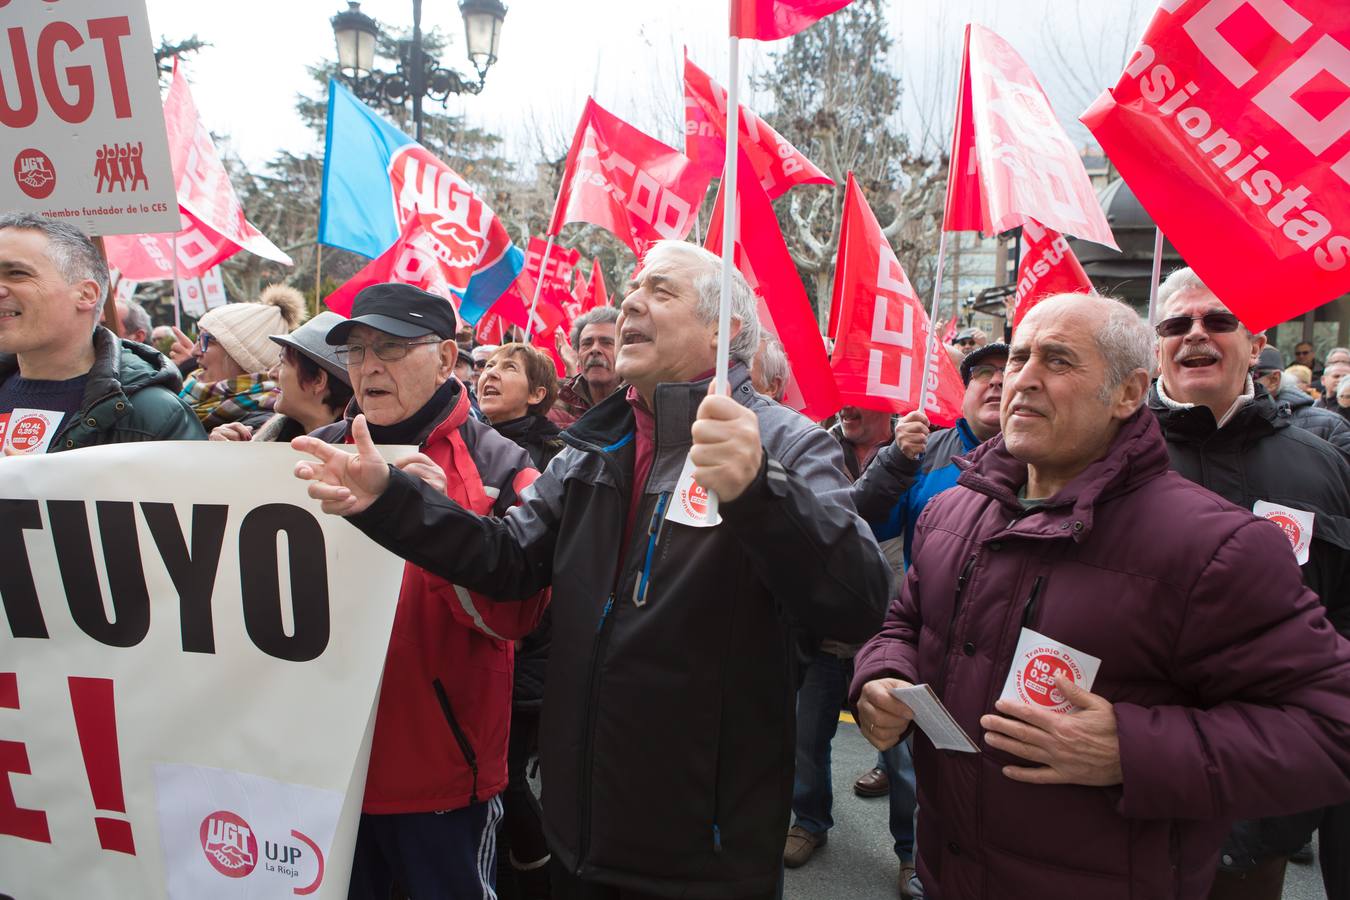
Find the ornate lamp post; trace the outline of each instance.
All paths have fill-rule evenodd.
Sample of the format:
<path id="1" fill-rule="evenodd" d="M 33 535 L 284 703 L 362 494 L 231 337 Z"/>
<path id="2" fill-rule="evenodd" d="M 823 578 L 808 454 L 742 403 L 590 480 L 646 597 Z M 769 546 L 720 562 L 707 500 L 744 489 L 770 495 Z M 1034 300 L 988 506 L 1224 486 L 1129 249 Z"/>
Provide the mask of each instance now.
<path id="1" fill-rule="evenodd" d="M 348 8 L 332 18 L 341 75 L 358 97 L 365 101 L 401 109 L 408 99 L 412 99 L 415 139 L 421 143 L 423 134 L 423 99 L 428 98 L 445 105 L 451 94 L 477 94 L 482 90 L 488 69 L 497 61 L 501 29 L 507 10 L 499 0 L 460 0 L 459 9 L 464 21 L 467 55 L 477 75 L 476 82 L 439 65 L 439 61 L 424 51 L 421 27 L 422 0 L 413 0 L 413 35 L 410 41 L 400 42 L 398 65 L 392 73 L 374 69 L 374 57 L 380 29 L 375 20 L 361 12 L 359 2 L 349 0 Z"/>

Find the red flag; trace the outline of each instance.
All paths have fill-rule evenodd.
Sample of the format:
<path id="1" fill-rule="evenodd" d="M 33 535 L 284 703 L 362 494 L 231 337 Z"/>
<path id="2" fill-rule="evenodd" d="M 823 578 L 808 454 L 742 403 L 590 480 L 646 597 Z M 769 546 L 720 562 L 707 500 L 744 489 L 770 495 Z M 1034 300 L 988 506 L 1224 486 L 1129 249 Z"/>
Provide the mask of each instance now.
<path id="1" fill-rule="evenodd" d="M 1350 20 L 1343 0 L 1285 0 L 1273 3 L 1162 3 L 1115 87 L 1103 94 L 1082 117 L 1150 215 L 1207 286 L 1254 332 L 1287 320 L 1350 290 L 1350 48 Z"/>
<path id="2" fill-rule="evenodd" d="M 609 299 L 602 269 L 597 258 L 593 260 L 588 294 L 583 307 L 583 312 L 587 312 L 593 309 L 609 305 Z"/>
<path id="3" fill-rule="evenodd" d="M 840 239 L 832 304 L 840 309 L 839 324 L 831 362 L 843 404 L 904 414 L 919 408 L 924 353 L 930 330 L 928 316 L 850 172 L 843 215 L 848 240 Z M 943 344 L 934 341 L 925 412 L 931 422 L 950 427 L 960 415 L 964 392 L 962 381 Z"/>
<path id="4" fill-rule="evenodd" d="M 404 224 L 399 237 L 389 249 L 372 261 L 325 299 L 327 308 L 349 318 L 356 294 L 368 285 L 393 282 L 409 284 L 445 298 L 458 313 L 458 299 L 446 277 L 435 250 L 439 243 L 426 232 L 421 217 L 414 216 Z"/>
<path id="5" fill-rule="evenodd" d="M 695 214 L 711 179 L 682 154 L 610 114 L 589 98 L 569 150 L 561 191 L 547 234 L 557 235 L 564 223 L 582 221 L 606 228 L 640 256 L 649 242 L 665 239 L 682 240 L 692 228 Z"/>
<path id="6" fill-rule="evenodd" d="M 735 244 L 736 264 L 758 297 L 760 324 L 780 338 L 789 362 L 791 377 L 784 403 L 813 419 L 824 419 L 838 410 L 841 404 L 815 317 L 778 225 L 770 201 L 757 181 L 751 177 L 750 165 L 744 153 L 740 153 L 737 173 L 738 191 L 738 231 Z M 719 191 L 705 243 L 706 248 L 719 254 L 722 246 L 723 194 Z"/>
<path id="7" fill-rule="evenodd" d="M 506 321 L 523 329 L 527 326 L 534 290 L 534 280 L 523 272 L 490 308 L 489 312 L 496 314 Z M 546 302 L 542 297 L 535 310 L 532 335 L 549 334 L 565 320 L 563 311 L 552 303 Z"/>
<path id="8" fill-rule="evenodd" d="M 1023 227 L 1021 257 L 1019 263 L 1013 327 L 1018 326 L 1028 311 L 1046 297 L 1062 293 L 1095 293 L 1093 285 L 1064 237 L 1030 219 Z"/>
<path id="9" fill-rule="evenodd" d="M 740 147 L 746 155 L 762 187 L 772 201 L 796 184 L 834 184 L 831 179 L 753 112 L 741 103 L 738 133 Z M 684 74 L 685 151 L 692 162 L 713 176 L 721 176 L 726 152 L 727 92 L 704 72 L 692 63 L 686 54 Z"/>
<path id="10" fill-rule="evenodd" d="M 1061 127 L 1037 79 L 1014 49 L 997 34 L 979 25 L 968 25 L 951 159 L 944 227 L 945 231 L 976 230 L 988 235 L 1008 231 L 1032 218 L 1058 231 L 1118 249 L 1078 152 Z"/>
<path id="11" fill-rule="evenodd" d="M 182 219 L 182 230 L 178 235 L 178 277 L 198 278 L 209 269 L 242 249 L 288 266 L 293 261 L 245 219 L 243 209 L 207 129 L 202 123 L 183 71 L 176 63 L 171 84 L 162 104 L 171 160 Z M 173 251 L 175 234 L 106 236 L 105 247 L 110 265 L 118 269 L 122 276 L 134 280 L 156 280 L 174 277 Z"/>
<path id="12" fill-rule="evenodd" d="M 735 37 L 768 41 L 789 37 L 800 32 L 815 22 L 847 5 L 852 0 L 732 0 L 730 34 Z"/>
<path id="13" fill-rule="evenodd" d="M 480 319 L 475 331 L 475 342 L 480 345 L 488 344 L 493 345 L 500 345 L 506 342 L 506 331 L 508 326 L 505 320 L 499 315 L 495 313 L 485 313 Z"/>
<path id="14" fill-rule="evenodd" d="M 955 313 L 948 322 L 941 339 L 942 345 L 949 345 L 954 341 L 958 331 L 958 316 Z"/>

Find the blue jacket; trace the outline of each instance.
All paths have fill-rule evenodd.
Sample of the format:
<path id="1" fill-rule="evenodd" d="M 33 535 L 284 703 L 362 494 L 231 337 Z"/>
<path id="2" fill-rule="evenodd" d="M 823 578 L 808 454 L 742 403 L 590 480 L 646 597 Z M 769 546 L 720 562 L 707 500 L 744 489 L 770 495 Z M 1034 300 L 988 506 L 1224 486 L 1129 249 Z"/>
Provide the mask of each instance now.
<path id="1" fill-rule="evenodd" d="M 894 443 L 885 446 L 852 487 L 852 498 L 858 513 L 869 525 L 878 541 L 890 540 L 903 534 L 905 563 L 909 562 L 915 524 L 924 507 L 931 498 L 955 485 L 960 472 L 953 461 L 981 444 L 963 418 L 958 420 L 955 427 L 938 432 L 931 436 L 925 453 L 917 461 L 905 456 Z"/>

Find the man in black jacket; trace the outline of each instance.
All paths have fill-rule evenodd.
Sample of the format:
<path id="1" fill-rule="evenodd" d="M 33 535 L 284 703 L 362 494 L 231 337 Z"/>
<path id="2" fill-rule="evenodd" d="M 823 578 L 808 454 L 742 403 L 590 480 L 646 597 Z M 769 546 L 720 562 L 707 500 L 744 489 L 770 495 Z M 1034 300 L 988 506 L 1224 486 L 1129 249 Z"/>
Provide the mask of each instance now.
<path id="1" fill-rule="evenodd" d="M 1350 454 L 1350 424 L 1338 414 L 1314 404 L 1313 399 L 1293 385 L 1283 386 L 1283 357 L 1278 349 L 1269 345 L 1260 350 L 1258 361 L 1252 372 L 1254 381 L 1263 387 L 1288 416 L 1292 424 L 1304 429 L 1329 442 Z"/>
<path id="2" fill-rule="evenodd" d="M 546 780 L 544 824 L 555 862 L 555 897 L 618 900 L 652 897 L 768 898 L 776 895 L 792 785 L 796 676 L 792 637 L 798 629 L 845 641 L 863 641 L 877 631 L 890 589 L 890 572 L 865 524 L 854 513 L 838 445 L 812 422 L 754 393 L 746 367 L 759 344 L 755 297 L 738 273 L 733 274 L 730 396 L 708 394 L 715 357 L 720 259 L 693 245 L 663 241 L 650 250 L 621 308 L 617 370 L 629 387 L 607 397 L 564 432 L 566 448 L 505 518 L 478 517 L 381 461 L 367 439 L 353 458 L 305 438 L 294 446 L 320 459 L 297 464 L 297 476 L 314 480 L 309 492 L 388 548 L 424 568 L 502 599 L 553 586 L 554 636 L 541 724 L 540 757 Z M 706 519 L 702 491 L 690 485 L 686 458 L 699 485 L 721 498 L 720 522 Z"/>
<path id="3" fill-rule="evenodd" d="M 1288 533 L 1308 586 L 1320 595 L 1333 625 L 1344 635 L 1350 632 L 1350 462 L 1334 446 L 1291 424 L 1262 386 L 1255 385 L 1247 370 L 1256 364 L 1266 341 L 1264 334 L 1252 335 L 1189 268 L 1174 271 L 1158 290 L 1159 377 L 1151 391 L 1148 404 L 1160 421 L 1175 471 L 1237 505 L 1278 521 Z M 1230 896 L 1278 898 L 1288 855 L 1298 849 L 1319 817 L 1323 874 L 1329 898 L 1343 900 L 1350 894 L 1350 812 L 1344 807 L 1299 817 L 1239 823 L 1224 850 L 1223 865 L 1210 897 L 1215 900 Z"/>

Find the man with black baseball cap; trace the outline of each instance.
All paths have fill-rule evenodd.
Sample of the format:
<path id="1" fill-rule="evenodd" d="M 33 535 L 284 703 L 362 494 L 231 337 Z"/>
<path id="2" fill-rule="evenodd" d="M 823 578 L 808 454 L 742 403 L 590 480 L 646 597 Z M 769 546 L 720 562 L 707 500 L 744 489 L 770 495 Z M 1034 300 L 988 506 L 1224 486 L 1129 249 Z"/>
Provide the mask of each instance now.
<path id="1" fill-rule="evenodd" d="M 512 686 L 512 642 L 532 631 L 544 609 L 546 590 L 513 603 L 498 603 L 407 563 L 382 684 L 349 892 L 349 898 L 387 898 L 395 880 L 413 897 L 489 898 L 495 896 L 495 833 L 501 817 L 500 794 L 507 784 L 507 738 Z M 352 419 L 363 412 L 376 443 L 417 445 L 422 453 L 398 464 L 479 515 L 503 516 L 538 474 L 524 450 L 469 414 L 469 391 L 452 373 L 458 357 L 456 313 L 445 299 L 404 284 L 379 284 L 357 293 L 350 318 L 330 329 L 327 338 L 348 371 L 355 394 L 346 418 L 313 434 L 330 443 L 350 443 Z"/>
<path id="2" fill-rule="evenodd" d="M 1350 424 L 1339 415 L 1315 405 L 1312 399 L 1292 383 L 1287 387 L 1283 385 L 1283 356 L 1277 348 L 1268 345 L 1261 350 L 1256 364 L 1252 368 L 1251 374 L 1255 384 L 1264 388 L 1278 406 L 1285 408 L 1292 424 L 1304 429 L 1331 443 L 1350 454 Z"/>

